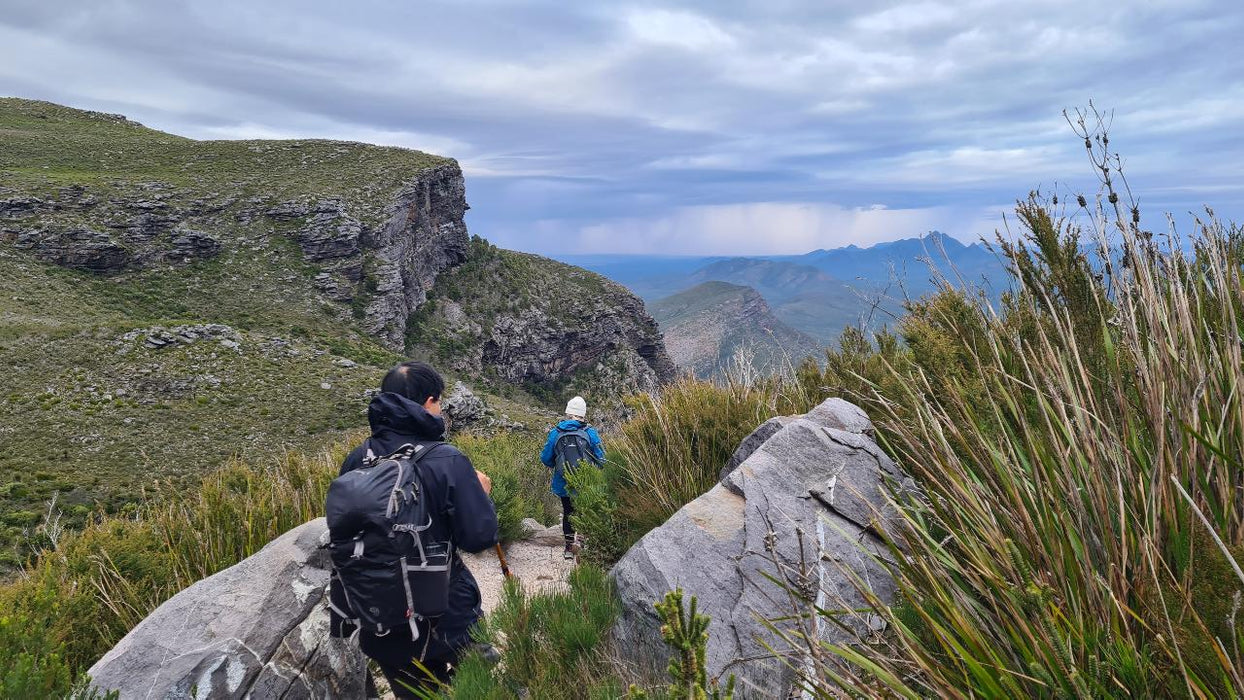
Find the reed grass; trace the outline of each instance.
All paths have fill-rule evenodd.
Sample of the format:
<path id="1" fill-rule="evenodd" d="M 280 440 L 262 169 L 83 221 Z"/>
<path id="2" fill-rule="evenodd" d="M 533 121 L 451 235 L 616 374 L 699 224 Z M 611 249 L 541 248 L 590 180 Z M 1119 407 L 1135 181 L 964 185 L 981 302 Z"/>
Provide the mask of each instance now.
<path id="1" fill-rule="evenodd" d="M 1106 149 L 1108 138 L 1091 112 L 1079 122 L 1095 166 L 1103 175 L 1098 207 L 1081 197 L 1071 206 L 1034 195 L 1017 207 L 1018 236 L 998 240 L 1016 280 L 999 311 L 951 289 L 913 309 L 904 324 L 911 362 L 888 365 L 881 378 L 856 377 L 873 391 L 868 406 L 887 450 L 923 487 L 922 496 L 898 503 L 904 524 L 890 544 L 901 604 L 887 605 L 873 597 L 873 611 L 889 624 L 885 642 L 831 647 L 845 665 L 823 656 L 803 685 L 819 696 L 891 694 L 906 697 L 1239 697 L 1244 691 L 1239 603 L 1244 584 L 1234 571 L 1243 549 L 1244 418 L 1239 391 L 1244 380 L 1240 310 L 1244 302 L 1241 232 L 1208 214 L 1186 241 L 1173 232 L 1158 237 L 1140 227 L 1138 210 L 1126 205 L 1118 161 Z"/>
<path id="2" fill-rule="evenodd" d="M 55 549 L 46 552 L 0 590 L 0 673 L 17 698 L 64 695 L 81 673 L 162 602 L 189 585 L 243 560 L 289 529 L 322 515 L 327 489 L 347 451 L 363 438 L 357 433 L 313 455 L 286 451 L 260 465 L 236 459 L 204 478 L 196 487 L 185 491 L 169 484 L 156 489 L 130 517 L 98 516 L 84 530 L 63 535 Z M 547 517 L 547 506 L 540 501 L 547 485 L 543 467 L 523 458 L 537 438 L 503 434 L 493 437 L 466 437 L 454 440 L 476 464 L 496 477 L 499 520 L 515 532 L 522 517 Z"/>

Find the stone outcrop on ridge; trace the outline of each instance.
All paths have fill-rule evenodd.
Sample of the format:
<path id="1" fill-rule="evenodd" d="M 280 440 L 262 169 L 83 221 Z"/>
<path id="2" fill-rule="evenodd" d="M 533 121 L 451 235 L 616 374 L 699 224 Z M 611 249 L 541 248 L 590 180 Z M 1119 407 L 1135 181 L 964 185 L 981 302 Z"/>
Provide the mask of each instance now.
<path id="1" fill-rule="evenodd" d="M 800 648 L 782 642 L 764 623 L 811 607 L 848 610 L 868 607 L 852 580 L 860 580 L 884 601 L 893 598 L 894 584 L 886 569 L 873 558 L 886 556 L 877 534 L 891 515 L 885 497 L 887 483 L 906 489 L 911 486 L 873 440 L 872 424 L 858 406 L 831 398 L 804 415 L 771 419 L 745 440 L 723 472 L 720 484 L 681 509 L 664 524 L 643 537 L 612 569 L 623 611 L 613 633 L 619 650 L 634 663 L 661 665 L 666 656 L 653 603 L 678 586 L 697 598 L 700 612 L 711 617 L 706 663 L 711 678 L 736 674 L 742 697 L 778 697 L 794 683 L 792 668 L 805 664 Z M 851 612 L 837 619 L 849 632 L 813 614 L 809 632 L 828 642 L 848 642 L 878 632 L 876 618 Z M 793 623 L 775 622 L 782 629 Z"/>

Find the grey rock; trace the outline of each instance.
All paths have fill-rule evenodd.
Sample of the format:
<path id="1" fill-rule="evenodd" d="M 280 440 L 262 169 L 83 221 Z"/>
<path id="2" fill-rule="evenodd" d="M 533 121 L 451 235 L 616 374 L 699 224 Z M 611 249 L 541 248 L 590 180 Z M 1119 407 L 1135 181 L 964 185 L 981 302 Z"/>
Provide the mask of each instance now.
<path id="1" fill-rule="evenodd" d="M 344 204 L 337 200 L 324 200 L 316 205 L 314 212 L 307 217 L 304 227 L 296 233 L 296 237 L 305 257 L 314 262 L 357 257 L 361 254 L 360 239 L 363 229 L 361 222 L 348 213 Z"/>
<path id="2" fill-rule="evenodd" d="M 779 416 L 769 419 L 758 427 L 743 440 L 719 473 L 719 480 L 727 488 L 733 491 L 738 495 L 744 495 L 740 492 L 735 490 L 735 486 L 727 478 L 735 469 L 771 437 L 789 422 L 792 418 Z"/>
<path id="3" fill-rule="evenodd" d="M 466 429 L 481 422 L 485 419 L 486 408 L 484 402 L 479 398 L 462 382 L 458 381 L 451 392 L 444 399 L 442 407 L 450 419 L 452 429 L 456 431 Z"/>
<path id="4" fill-rule="evenodd" d="M 523 518 L 520 525 L 525 540 L 546 529 L 543 525 L 533 518 Z"/>
<path id="5" fill-rule="evenodd" d="M 794 683 L 794 671 L 805 663 L 801 646 L 784 644 L 763 622 L 789 629 L 792 612 L 808 612 L 813 608 L 850 610 L 868 607 L 852 582 L 860 579 L 883 601 L 893 600 L 895 588 L 888 571 L 872 557 L 886 557 L 878 533 L 893 525 L 885 489 L 911 487 L 866 431 L 872 428 L 862 411 L 847 402 L 831 398 L 805 415 L 769 420 L 739 445 L 737 465 L 724 471 L 722 482 L 678 511 L 667 522 L 641 539 L 611 571 L 623 609 L 612 633 L 619 648 L 632 662 L 660 668 L 669 654 L 661 642 L 653 603 L 678 586 L 698 599 L 699 611 L 712 617 L 706 663 L 711 677 L 738 676 L 741 697 L 781 697 Z M 848 643 L 871 638 L 878 632 L 878 620 L 862 612 L 839 616 L 841 627 L 814 615 L 812 633 L 827 643 Z"/>
<path id="6" fill-rule="evenodd" d="M 563 546 L 565 543 L 565 536 L 561 525 L 557 524 L 532 533 L 527 539 L 537 544 L 548 546 Z"/>
<path id="7" fill-rule="evenodd" d="M 63 266 L 99 273 L 117 272 L 127 267 L 132 259 L 129 250 L 115 241 L 106 233 L 83 226 L 62 229 L 40 229 L 20 231 L 13 241 L 16 247 L 30 249 L 39 260 Z"/>
<path id="8" fill-rule="evenodd" d="M 221 244 L 219 240 L 207 233 L 191 229 L 179 229 L 173 233 L 171 241 L 173 247 L 165 253 L 165 259 L 171 261 L 204 259 L 213 257 L 221 251 Z"/>
<path id="9" fill-rule="evenodd" d="M 466 261 L 469 238 L 463 218 L 467 208 L 463 176 L 457 163 L 451 163 L 421 172 L 403 187 L 394 200 L 385 209 L 385 222 L 367 235 L 369 247 L 378 263 L 367 284 L 375 285 L 376 292 L 365 308 L 364 323 L 367 330 L 392 349 L 403 349 L 408 318 L 427 298 L 427 293 L 440 273 Z"/>
<path id="10" fill-rule="evenodd" d="M 12 218 L 23 217 L 38 213 L 51 207 L 50 203 L 38 197 L 17 195 L 12 197 L 0 199 L 0 217 Z"/>
<path id="11" fill-rule="evenodd" d="M 287 532 L 253 556 L 182 591 L 155 610 L 87 671 L 98 689 L 119 690 L 121 698 L 281 698 L 363 697 L 365 661 L 356 646 L 328 636 L 328 619 L 323 600 L 329 574 L 327 555 L 318 546 L 326 525 L 323 517 Z"/>

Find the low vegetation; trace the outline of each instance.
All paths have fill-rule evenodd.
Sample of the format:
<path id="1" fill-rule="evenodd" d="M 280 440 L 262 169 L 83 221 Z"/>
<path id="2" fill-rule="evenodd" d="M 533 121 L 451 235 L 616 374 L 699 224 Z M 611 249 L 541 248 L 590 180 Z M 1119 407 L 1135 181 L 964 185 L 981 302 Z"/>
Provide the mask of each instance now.
<path id="1" fill-rule="evenodd" d="M 253 554 L 281 533 L 322 514 L 327 487 L 349 447 L 357 440 L 336 443 L 316 455 L 288 452 L 266 463 L 234 461 L 207 476 L 198 487 L 186 491 L 169 484 L 127 517 L 99 517 L 81 531 L 65 531 L 17 578 L 0 589 L 0 678 L 5 678 L 5 697 L 51 697 L 65 694 L 86 669 L 147 614 L 174 593 Z M 536 437 L 502 434 L 494 438 L 464 437 L 458 444 L 478 466 L 489 471 L 497 488 L 494 496 L 505 538 L 517 532 L 517 525 L 523 517 L 548 518 L 546 469 L 533 459 L 518 459 L 540 449 Z"/>
<path id="2" fill-rule="evenodd" d="M 1076 121 L 1103 186 L 1098 198 L 1034 195 L 1018 204 L 1015 228 L 995 246 L 1012 273 L 1011 289 L 995 309 L 978 293 L 944 284 L 941 291 L 910 304 L 894 332 L 847 332 L 822 368 L 807 362 L 781 380 L 708 384 L 684 382 L 644 407 L 624 430 L 620 462 L 579 482 L 604 515 L 579 516 L 602 557 L 617 556 L 631 541 L 711 483 L 732 447 L 764 416 L 801 410 L 825 395 L 843 395 L 864 407 L 877 425 L 881 444 L 922 487 L 919 497 L 899 502 L 903 523 L 890 542 L 901 599 L 893 606 L 873 598 L 874 612 L 888 624 L 883 642 L 829 647 L 814 639 L 801 640 L 812 666 L 798 668 L 805 691 L 821 697 L 1237 697 L 1244 693 L 1244 493 L 1244 418 L 1239 387 L 1244 384 L 1244 232 L 1207 214 L 1187 237 L 1144 229 L 1103 131 L 1091 113 Z"/>

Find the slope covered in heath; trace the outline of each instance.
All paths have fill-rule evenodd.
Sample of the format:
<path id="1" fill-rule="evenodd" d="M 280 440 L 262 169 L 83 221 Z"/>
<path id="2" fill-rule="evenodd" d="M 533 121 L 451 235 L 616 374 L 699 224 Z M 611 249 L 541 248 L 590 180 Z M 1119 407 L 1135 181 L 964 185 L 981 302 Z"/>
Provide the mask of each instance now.
<path id="1" fill-rule="evenodd" d="M 408 355 L 408 340 L 432 336 L 416 327 L 439 278 L 458 266 L 515 255 L 471 242 L 464 223 L 465 183 L 455 160 L 404 149 L 334 141 L 197 141 L 149 129 L 124 118 L 28 100 L 0 99 L 0 384 L 5 387 L 0 408 L 0 570 L 11 567 L 56 535 L 56 525 L 80 525 L 95 506 L 117 512 L 154 487 L 184 489 L 231 455 L 264 455 L 290 446 L 308 450 L 346 429 L 364 426 L 367 397 L 388 366 Z M 590 319 L 556 326 L 542 338 L 546 346 L 561 346 L 559 333 L 575 338 L 573 358 L 535 364 L 541 372 L 510 372 L 511 351 L 491 352 L 488 339 L 509 337 L 503 317 L 485 315 L 494 291 L 505 288 L 507 298 L 547 298 L 513 266 L 502 266 L 487 285 L 462 284 L 456 296 L 468 325 L 496 328 L 494 335 L 435 340 L 451 352 L 436 359 L 472 359 L 441 365 L 473 384 L 490 378 L 514 400 L 487 397 L 514 422 L 541 424 L 537 401 L 523 390 L 548 391 L 559 386 L 549 378 L 569 374 L 581 386 L 596 386 L 598 376 L 617 394 L 654 386 L 672 373 L 659 338 L 637 299 L 619 287 L 590 299 L 596 317 L 616 320 L 606 338 L 581 332 Z M 561 277 L 590 274 L 570 267 Z"/>

